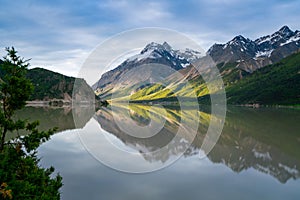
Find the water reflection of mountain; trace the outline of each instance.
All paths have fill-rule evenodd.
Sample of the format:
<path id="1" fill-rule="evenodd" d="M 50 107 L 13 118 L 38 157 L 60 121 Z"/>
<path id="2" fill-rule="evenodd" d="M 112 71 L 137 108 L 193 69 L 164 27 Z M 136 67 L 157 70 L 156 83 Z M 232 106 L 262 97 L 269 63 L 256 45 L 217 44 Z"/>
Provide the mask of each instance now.
<path id="1" fill-rule="evenodd" d="M 296 179 L 300 177 L 300 133 L 299 135 L 300 125 L 299 123 L 300 119 L 299 111 L 295 110 L 267 109 L 268 108 L 258 110 L 243 108 L 232 108 L 228 110 L 226 122 L 221 136 L 218 142 L 212 151 L 210 152 L 209 157 L 213 162 L 223 163 L 230 167 L 234 172 L 240 172 L 248 168 L 252 168 L 271 175 L 277 178 L 282 183 L 286 183 L 290 178 Z"/>
<path id="2" fill-rule="evenodd" d="M 114 111 L 114 116 L 112 115 L 112 111 L 107 108 L 100 109 L 97 113 L 95 117 L 103 129 L 119 138 L 123 143 L 135 149 L 141 153 L 147 161 L 151 162 L 154 161 L 159 161 L 164 162 L 171 158 L 169 156 L 180 154 L 189 147 L 190 142 L 188 137 L 182 137 L 174 138 L 175 134 L 178 129 L 178 125 L 172 125 L 174 119 L 168 118 L 164 127 L 157 134 L 152 137 L 148 138 L 138 138 L 130 135 L 123 131 L 115 122 L 117 120 L 123 123 L 126 122 L 126 118 L 128 118 L 125 112 L 129 112 L 128 113 L 131 119 L 135 121 L 137 125 L 142 126 L 148 125 L 150 122 L 150 115 L 152 120 L 159 121 L 158 114 L 154 112 L 150 114 L 148 110 L 133 106 L 129 110 L 121 107 Z M 165 151 L 160 152 L 156 151 L 165 146 L 167 147 Z"/>
<path id="3" fill-rule="evenodd" d="M 215 163 L 223 163 L 237 173 L 250 168 L 257 170 L 270 175 L 278 179 L 281 183 L 285 183 L 290 179 L 296 179 L 300 177 L 300 134 L 298 133 L 300 129 L 300 114 L 297 110 L 263 109 L 231 108 L 228 111 L 223 132 L 213 150 L 209 153 L 208 158 Z M 188 133 L 192 127 L 186 126 L 187 133 L 182 135 L 180 140 L 174 141 L 175 145 L 171 145 L 167 152 L 163 155 L 154 153 L 155 151 L 171 141 L 178 129 L 181 118 L 192 120 L 191 111 L 186 111 L 180 112 L 175 109 L 166 109 L 167 112 L 166 123 L 163 129 L 158 134 L 153 137 L 145 139 L 131 136 L 122 131 L 114 121 L 111 110 L 107 108 L 103 108 L 98 111 L 95 117 L 103 129 L 119 138 L 125 144 L 141 152 L 153 152 L 153 154 L 144 158 L 150 162 L 157 161 L 164 162 L 172 156 L 182 153 L 182 150 L 188 145 L 191 138 Z M 151 110 L 152 114 L 148 111 L 150 107 L 138 105 L 133 105 L 128 108 L 124 107 L 114 110 L 117 120 L 127 117 L 124 113 L 129 111 L 131 119 L 141 126 L 145 126 L 150 123 L 150 119 L 155 120 L 155 115 L 163 113 L 159 107 Z M 200 123 L 198 129 L 198 133 L 190 148 L 185 152 L 184 156 L 190 156 L 198 153 L 202 144 L 211 117 L 216 117 L 200 111 Z"/>

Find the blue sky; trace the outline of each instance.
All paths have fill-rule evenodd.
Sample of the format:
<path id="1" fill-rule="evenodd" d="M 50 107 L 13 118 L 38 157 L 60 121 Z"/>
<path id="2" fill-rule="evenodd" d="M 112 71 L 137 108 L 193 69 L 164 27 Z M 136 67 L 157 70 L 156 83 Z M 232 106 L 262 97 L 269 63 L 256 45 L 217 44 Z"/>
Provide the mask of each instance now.
<path id="1" fill-rule="evenodd" d="M 181 1 L 171 0 L 150 1 L 132 0 L 103 0 L 99 1 L 65 0 L 61 1 L 57 0 L 48 1 L 34 0 L 0 0 L 0 38 L 1 55 L 5 55 L 4 47 L 13 46 L 18 50 L 21 56 L 32 59 L 31 63 L 32 67 L 42 67 L 68 75 L 76 76 L 82 64 L 95 47 L 109 37 L 129 29 L 147 27 L 159 27 L 171 29 L 182 32 L 198 42 L 206 50 L 215 43 L 223 43 L 240 34 L 251 39 L 274 32 L 284 25 L 288 25 L 293 30 L 300 29 L 300 0 L 270 0 L 266 1 L 256 0 L 185 0 Z"/>

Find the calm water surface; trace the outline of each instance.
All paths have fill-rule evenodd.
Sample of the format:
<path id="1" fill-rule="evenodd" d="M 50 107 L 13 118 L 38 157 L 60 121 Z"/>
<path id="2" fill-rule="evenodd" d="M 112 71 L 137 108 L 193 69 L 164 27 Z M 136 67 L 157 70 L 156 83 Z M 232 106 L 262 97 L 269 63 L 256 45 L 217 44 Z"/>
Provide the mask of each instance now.
<path id="1" fill-rule="evenodd" d="M 140 139 L 122 132 L 112 118 L 112 111 L 108 108 L 104 108 L 94 113 L 83 108 L 74 114 L 82 115 L 79 125 L 75 126 L 71 109 L 56 109 L 32 108 L 28 107 L 17 115 L 19 116 L 41 121 L 41 129 L 47 129 L 53 127 L 59 127 L 59 132 L 52 136 L 51 140 L 43 144 L 39 149 L 39 155 L 42 159 L 40 164 L 45 167 L 54 166 L 59 173 L 63 176 L 62 199 L 68 200 L 85 199 L 123 199 L 152 199 L 250 199 L 300 199 L 300 111 L 291 109 L 260 108 L 256 109 L 229 107 L 223 132 L 214 148 L 205 159 L 199 159 L 200 148 L 210 120 L 212 116 L 205 112 L 200 112 L 200 120 L 197 136 L 189 148 L 180 159 L 170 166 L 155 172 L 143 174 L 130 174 L 117 171 L 106 166 L 94 158 L 82 143 L 82 138 L 88 137 L 96 143 L 101 135 L 111 138 L 116 144 L 128 149 L 133 152 L 140 152 L 140 158 L 149 163 L 165 162 L 173 156 L 182 153 L 179 148 L 171 149 L 162 155 L 153 154 L 149 156 L 143 156 L 143 152 L 152 151 L 159 148 L 172 138 L 177 129 L 180 118 L 189 119 L 189 111 L 180 113 L 174 108 L 165 109 L 168 114 L 165 126 L 158 136 L 146 139 Z M 153 110 L 156 114 L 151 113 L 146 106 L 133 105 L 128 108 L 122 107 L 114 114 L 121 119 L 127 117 L 124 113 L 128 112 L 137 125 L 144 126 L 148 125 L 160 112 L 159 108 Z M 116 158 L 111 152 L 99 147 L 99 151 L 108 157 Z M 120 163 L 126 158 L 118 157 Z M 178 143 L 179 147 L 186 144 Z"/>

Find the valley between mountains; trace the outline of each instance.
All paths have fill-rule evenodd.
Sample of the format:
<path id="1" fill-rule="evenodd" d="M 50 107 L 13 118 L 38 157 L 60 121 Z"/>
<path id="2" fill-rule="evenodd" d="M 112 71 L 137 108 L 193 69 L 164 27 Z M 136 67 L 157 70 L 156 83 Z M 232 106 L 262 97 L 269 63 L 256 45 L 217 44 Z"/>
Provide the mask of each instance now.
<path id="1" fill-rule="evenodd" d="M 41 68 L 36 68 L 28 70 L 27 76 L 32 82 L 34 86 L 34 91 L 30 101 L 50 101 L 54 99 L 70 103 L 76 100 L 85 102 L 96 97 L 103 101 L 128 101 L 138 103 L 155 103 L 168 102 L 176 104 L 179 97 L 188 103 L 192 97 L 205 104 L 210 102 L 210 94 L 219 92 L 219 87 L 209 91 L 203 77 L 209 76 L 212 64 L 217 67 L 223 80 L 226 93 L 227 103 L 238 105 L 254 104 L 265 105 L 300 105 L 300 31 L 293 31 L 284 25 L 281 29 L 269 35 L 252 40 L 240 35 L 224 44 L 215 44 L 204 54 L 194 49 L 174 49 L 167 41 L 161 44 L 153 42 L 146 45 L 140 53 L 126 59 L 113 69 L 101 75 L 100 79 L 90 87 L 85 80 L 67 76 Z M 73 91 L 75 83 L 80 85 L 80 90 Z M 0 79 L 5 75 L 1 69 L 1 59 L 0 62 Z"/>

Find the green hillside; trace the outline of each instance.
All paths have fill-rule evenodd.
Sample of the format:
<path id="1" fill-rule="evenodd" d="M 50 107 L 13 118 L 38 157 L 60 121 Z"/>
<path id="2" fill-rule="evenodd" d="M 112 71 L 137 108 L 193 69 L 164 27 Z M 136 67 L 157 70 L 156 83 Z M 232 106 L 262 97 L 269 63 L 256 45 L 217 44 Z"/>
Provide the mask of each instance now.
<path id="1" fill-rule="evenodd" d="M 27 76 L 31 81 L 34 86 L 34 91 L 31 97 L 31 100 L 39 99 L 40 100 L 47 99 L 51 99 L 55 98 L 60 99 L 64 99 L 64 94 L 66 95 L 72 96 L 73 87 L 75 79 L 75 78 L 62 75 L 63 74 L 56 73 L 45 69 L 39 68 L 33 68 L 35 69 L 28 70 Z"/>
<path id="2" fill-rule="evenodd" d="M 75 80 L 77 85 L 81 88 L 81 91 L 77 91 L 77 93 L 80 93 L 80 96 L 87 97 L 94 93 L 93 92 L 89 85 L 82 79 L 77 79 L 73 77 L 70 77 L 54 72 L 41 68 L 35 68 L 27 71 L 27 76 L 31 81 L 34 87 L 34 91 L 31 96 L 29 100 L 37 100 L 60 99 L 66 99 L 70 100 L 72 96 Z M 5 74 L 1 67 L 2 62 L 0 59 L 0 81 Z"/>
<path id="3" fill-rule="evenodd" d="M 276 104 L 286 105 L 300 104 L 300 53 L 296 53 L 284 59 L 279 63 L 267 66 L 256 71 L 252 74 L 247 76 L 233 84 L 226 87 L 228 103 L 233 104 L 250 104 L 254 103 L 271 105 Z"/>
<path id="4" fill-rule="evenodd" d="M 289 105 L 300 104 L 300 53 L 296 53 L 284 59 L 279 63 L 267 66 L 260 69 L 251 74 L 235 67 L 236 63 L 219 64 L 218 67 L 222 76 L 226 89 L 228 104 L 253 104 L 272 105 L 276 104 L 285 105 Z M 130 96 L 120 98 L 120 100 L 125 99 L 135 102 L 148 101 L 174 101 L 178 96 L 187 98 L 191 98 L 195 95 L 200 99 L 204 99 L 204 102 L 210 102 L 205 100 L 209 96 L 209 92 L 200 75 L 189 79 L 189 85 L 174 81 L 167 81 L 170 83 L 166 86 L 162 86 L 161 84 L 154 84 L 143 88 Z"/>

